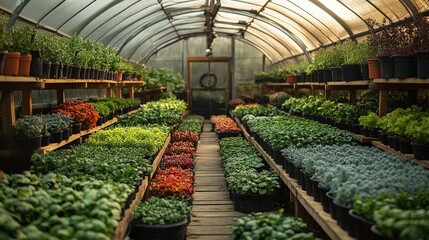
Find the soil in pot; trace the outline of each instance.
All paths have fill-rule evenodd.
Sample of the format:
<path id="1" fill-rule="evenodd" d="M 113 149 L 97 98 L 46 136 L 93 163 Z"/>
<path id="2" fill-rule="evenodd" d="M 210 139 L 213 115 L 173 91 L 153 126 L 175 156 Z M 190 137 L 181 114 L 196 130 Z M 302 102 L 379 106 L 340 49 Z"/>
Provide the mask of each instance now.
<path id="1" fill-rule="evenodd" d="M 413 151 L 414 157 L 419 160 L 429 160 L 429 145 L 418 144 L 413 142 L 411 144 Z"/>
<path id="2" fill-rule="evenodd" d="M 184 219 L 183 221 L 176 223 L 172 224 L 160 225 L 148 225 L 139 223 L 133 219 L 131 222 L 132 228 L 130 234 L 130 238 L 136 240 L 140 240 L 138 239 L 145 240 L 181 240 L 185 239 L 186 235 L 187 223 L 188 219 Z"/>
<path id="3" fill-rule="evenodd" d="M 242 195 L 238 193 L 234 192 L 233 191 L 234 206 L 234 210 L 237 211 L 245 213 L 258 212 L 265 212 L 272 211 L 274 208 L 274 194 L 264 195 Z"/>

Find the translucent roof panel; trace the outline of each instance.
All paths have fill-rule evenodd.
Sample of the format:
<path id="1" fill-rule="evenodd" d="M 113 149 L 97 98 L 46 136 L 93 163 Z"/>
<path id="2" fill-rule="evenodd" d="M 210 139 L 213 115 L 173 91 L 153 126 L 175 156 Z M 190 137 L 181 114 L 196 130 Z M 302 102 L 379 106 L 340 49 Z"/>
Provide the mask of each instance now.
<path id="1" fill-rule="evenodd" d="M 250 44 L 265 54 L 267 59 L 272 62 L 279 62 L 286 58 L 304 55 L 308 56 L 310 52 L 322 46 L 330 45 L 346 38 L 362 37 L 368 32 L 367 19 L 374 19 L 380 22 L 384 19 L 395 22 L 411 17 L 420 12 L 429 13 L 429 0 L 307 0 L 157 0 L 33 0 L 29 1 L 15 0 L 0 0 L 0 10 L 18 15 L 20 19 L 34 24 L 45 30 L 53 31 L 67 36 L 74 34 L 114 46 L 124 58 L 135 61 L 145 61 L 160 48 L 170 45 L 185 38 L 206 36 L 210 40 L 211 36 L 220 35 Z"/>

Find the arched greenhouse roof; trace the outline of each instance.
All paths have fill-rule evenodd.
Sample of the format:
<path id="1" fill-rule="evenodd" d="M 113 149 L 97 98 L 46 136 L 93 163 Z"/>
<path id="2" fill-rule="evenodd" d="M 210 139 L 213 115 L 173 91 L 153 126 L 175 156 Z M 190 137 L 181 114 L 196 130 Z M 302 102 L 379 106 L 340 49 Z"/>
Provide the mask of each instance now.
<path id="1" fill-rule="evenodd" d="M 138 62 L 145 62 L 156 52 L 180 40 L 196 36 L 207 36 L 207 47 L 209 48 L 214 39 L 218 36 L 232 37 L 251 45 L 260 51 L 273 63 L 303 54 L 308 56 L 309 52 L 322 46 L 326 46 L 347 38 L 355 38 L 366 35 L 369 31 L 365 19 L 373 19 L 381 23 L 385 19 L 389 22 L 395 22 L 423 13 L 427 14 L 429 10 L 429 0 L 255 0 L 0 0 L 0 9 L 12 14 L 11 23 L 15 22 L 14 17 L 34 24 L 40 27 L 64 35 L 77 34 L 82 37 L 92 39 L 117 48 L 120 55 L 126 59 Z"/>

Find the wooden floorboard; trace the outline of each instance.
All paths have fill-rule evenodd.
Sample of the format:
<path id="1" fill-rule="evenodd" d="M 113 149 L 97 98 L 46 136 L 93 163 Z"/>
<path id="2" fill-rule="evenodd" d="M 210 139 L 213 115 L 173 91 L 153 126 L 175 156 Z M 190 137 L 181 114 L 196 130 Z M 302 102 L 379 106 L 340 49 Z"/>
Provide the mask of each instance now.
<path id="1" fill-rule="evenodd" d="M 229 198 L 229 192 L 227 191 L 226 184 L 220 157 L 218 152 L 219 148 L 218 140 L 216 134 L 212 132 L 207 132 L 211 130 L 211 125 L 206 122 L 204 126 L 204 130 L 201 136 L 196 156 L 195 179 L 195 192 L 193 195 L 193 205 L 191 222 L 187 228 L 187 240 L 222 240 L 231 239 L 232 230 L 230 228 L 238 218 L 247 215 L 242 213 L 234 211 L 233 203 Z"/>

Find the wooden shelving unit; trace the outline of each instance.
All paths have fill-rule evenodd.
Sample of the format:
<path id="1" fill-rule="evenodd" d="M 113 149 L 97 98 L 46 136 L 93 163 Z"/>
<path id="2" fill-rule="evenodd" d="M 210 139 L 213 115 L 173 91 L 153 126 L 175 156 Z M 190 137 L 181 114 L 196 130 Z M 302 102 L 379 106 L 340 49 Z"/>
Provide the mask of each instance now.
<path id="1" fill-rule="evenodd" d="M 244 127 L 236 117 L 234 118 L 238 125 L 241 129 L 245 138 L 255 147 L 265 160 L 270 166 L 279 176 L 289 189 L 294 201 L 295 207 L 295 215 L 300 217 L 305 210 L 320 226 L 329 237 L 334 240 L 350 240 L 355 238 L 350 237 L 347 232 L 340 227 L 337 223 L 331 216 L 331 215 L 323 211 L 323 208 L 321 204 L 317 202 L 310 196 L 300 187 L 295 179 L 290 178 L 281 165 L 276 164 L 274 160 L 270 157 L 256 141 L 253 137 L 251 137 Z"/>
<path id="2" fill-rule="evenodd" d="M 118 224 L 117 228 L 115 229 L 115 233 L 112 239 L 115 240 L 121 240 L 125 238 L 125 235 L 130 222 L 132 218 L 132 214 L 135 208 L 141 201 L 143 197 L 149 186 L 149 178 L 147 175 L 139 187 L 139 191 L 137 193 L 135 198 L 128 209 L 125 210 L 124 216 Z M 150 175 L 150 179 L 153 177 L 155 169 L 157 169 L 160 162 L 169 143 L 171 139 L 171 135 L 169 135 L 166 140 L 163 147 L 162 147 L 154 161 L 152 165 L 154 170 Z"/>
<path id="3" fill-rule="evenodd" d="M 13 133 L 12 129 L 16 119 L 15 112 L 14 91 L 22 91 L 22 101 L 21 106 L 23 115 L 32 115 L 32 90 L 38 90 L 53 89 L 57 91 L 57 103 L 62 103 L 66 101 L 65 89 L 106 89 L 107 98 L 113 96 L 113 92 L 115 89 L 116 97 L 122 98 L 122 88 L 130 88 L 130 98 L 134 98 L 134 87 L 144 85 L 144 81 L 124 81 L 120 82 L 109 80 L 81 79 L 46 79 L 34 77 L 8 76 L 0 75 L 0 90 L 2 93 L 1 103 L 2 121 L 2 129 L 4 137 L 11 137 Z"/>
<path id="4" fill-rule="evenodd" d="M 349 100 L 356 100 L 356 90 L 363 89 L 368 89 L 368 85 L 369 81 L 350 81 L 348 82 L 342 81 L 340 82 L 309 82 L 287 83 L 266 83 L 265 85 L 268 87 L 273 88 L 277 90 L 288 89 L 294 89 L 294 96 L 297 97 L 300 89 L 309 89 L 310 95 L 316 95 L 318 90 L 324 91 L 325 95 L 325 99 L 330 99 L 332 90 L 344 90 L 349 92 Z"/>

